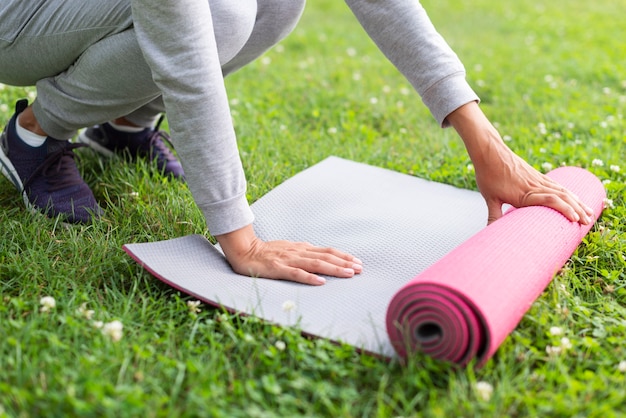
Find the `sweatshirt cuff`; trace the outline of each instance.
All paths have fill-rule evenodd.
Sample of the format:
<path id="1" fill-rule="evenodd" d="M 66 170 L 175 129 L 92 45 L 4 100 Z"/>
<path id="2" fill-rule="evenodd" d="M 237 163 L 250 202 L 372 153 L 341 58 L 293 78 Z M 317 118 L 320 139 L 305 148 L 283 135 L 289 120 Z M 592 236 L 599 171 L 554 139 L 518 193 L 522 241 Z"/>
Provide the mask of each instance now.
<path id="1" fill-rule="evenodd" d="M 216 203 L 206 206 L 200 207 L 205 217 L 210 234 L 214 236 L 232 232 L 253 223 L 254 216 L 246 198 L 245 193 L 229 200 Z"/>
<path id="2" fill-rule="evenodd" d="M 469 85 L 465 79 L 465 73 L 457 73 L 447 77 L 430 87 L 422 96 L 423 101 L 439 124 L 443 128 L 450 126 L 446 118 L 453 111 L 466 104 L 474 101 L 479 102 L 480 100 L 478 96 Z"/>

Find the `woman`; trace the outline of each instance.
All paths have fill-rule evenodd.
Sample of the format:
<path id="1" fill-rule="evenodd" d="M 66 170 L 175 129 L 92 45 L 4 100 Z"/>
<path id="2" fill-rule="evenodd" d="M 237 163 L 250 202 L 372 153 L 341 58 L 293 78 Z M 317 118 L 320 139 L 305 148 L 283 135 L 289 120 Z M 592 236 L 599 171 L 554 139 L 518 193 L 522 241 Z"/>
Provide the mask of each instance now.
<path id="1" fill-rule="evenodd" d="M 30 105 L 21 101 L 2 136 L 1 170 L 22 191 L 27 205 L 50 215 L 63 215 L 72 222 L 85 222 L 102 211 L 77 171 L 69 140 L 80 128 L 89 127 L 79 138 L 100 151 L 141 150 L 157 159 L 163 171 L 182 178 L 183 169 L 162 144 L 162 135 L 154 125 L 159 114 L 165 111 L 193 198 L 205 216 L 210 233 L 216 237 L 233 269 L 238 273 L 319 285 L 325 282 L 318 274 L 348 278 L 362 271 L 361 261 L 338 250 L 284 241 L 262 242 L 252 228 L 253 216 L 245 196 L 245 184 L 223 78 L 261 55 L 292 31 L 304 9 L 304 0 L 31 0 L 4 0 L 0 8 L 0 82 L 12 85 L 36 85 L 38 98 Z M 423 8 L 416 0 L 346 0 L 349 6 L 379 48 L 413 85 L 442 127 L 452 126 L 462 138 L 474 165 L 478 186 L 487 203 L 490 223 L 500 217 L 503 202 L 515 206 L 544 205 L 554 208 L 573 221 L 589 223 L 592 212 L 580 200 L 528 165 L 507 148 L 478 105 L 478 98 L 466 82 L 463 65 L 433 27 Z"/>

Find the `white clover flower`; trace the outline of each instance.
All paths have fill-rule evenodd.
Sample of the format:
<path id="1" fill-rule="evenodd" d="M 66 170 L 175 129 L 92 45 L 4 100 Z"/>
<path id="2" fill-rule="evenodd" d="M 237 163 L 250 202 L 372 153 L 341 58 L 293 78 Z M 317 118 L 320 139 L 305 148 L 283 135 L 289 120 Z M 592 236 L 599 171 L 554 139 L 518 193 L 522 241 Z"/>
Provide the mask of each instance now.
<path id="1" fill-rule="evenodd" d="M 271 58 L 267 56 L 266 56 L 261 59 L 261 64 L 266 66 L 270 64 L 271 64 Z"/>
<path id="2" fill-rule="evenodd" d="M 275 347 L 280 351 L 284 351 L 286 347 L 286 346 L 285 342 L 279 340 L 275 342 Z"/>
<path id="3" fill-rule="evenodd" d="M 602 88 L 603 93 L 607 95 L 611 94 L 611 89 L 608 87 L 603 87 L 603 90 Z"/>
<path id="4" fill-rule="evenodd" d="M 354 81 L 358 81 L 362 79 L 361 73 L 357 72 L 355 72 L 354 74 L 353 72 L 352 78 Z"/>
<path id="5" fill-rule="evenodd" d="M 104 323 L 101 321 L 93 321 L 92 324 L 93 327 L 97 329 L 99 329 L 103 327 Z"/>
<path id="6" fill-rule="evenodd" d="M 562 337 L 561 340 L 561 347 L 563 350 L 567 350 L 572 348 L 572 344 L 568 337 Z"/>
<path id="7" fill-rule="evenodd" d="M 481 399 L 485 401 L 489 401 L 493 393 L 493 386 L 487 382 L 484 381 L 476 382 L 475 389 L 478 395 Z"/>
<path id="8" fill-rule="evenodd" d="M 544 148 L 540 148 L 539 151 L 541 153 L 545 153 L 548 151 Z"/>
<path id="9" fill-rule="evenodd" d="M 41 306 L 40 311 L 43 312 L 47 312 L 56 307 L 56 302 L 54 298 L 50 296 L 45 296 L 40 299 L 40 304 Z"/>
<path id="10" fill-rule="evenodd" d="M 286 300 L 282 305 L 282 309 L 284 312 L 288 312 L 293 311 L 296 307 L 296 303 L 290 300 Z"/>
<path id="11" fill-rule="evenodd" d="M 474 165 L 470 163 L 471 164 L 467 164 L 466 169 L 469 172 L 474 172 L 475 170 L 475 169 Z"/>
<path id="12" fill-rule="evenodd" d="M 476 81 L 476 85 L 480 87 L 484 87 L 485 85 L 485 81 L 481 79 L 480 79 Z"/>
<path id="13" fill-rule="evenodd" d="M 400 89 L 400 93 L 403 95 L 409 95 L 410 93 L 410 89 L 409 89 L 405 87 Z"/>
<path id="14" fill-rule="evenodd" d="M 4 112 L 8 112 L 9 110 L 9 106 L 5 103 L 1 104 L 0 105 L 0 111 Z"/>
<path id="15" fill-rule="evenodd" d="M 614 204 L 612 199 L 606 198 L 605 198 L 603 202 L 604 202 L 605 207 L 612 209 L 614 208 Z"/>
<path id="16" fill-rule="evenodd" d="M 620 166 L 616 165 L 610 165 L 610 170 L 617 173 L 618 172 L 620 172 Z"/>
<path id="17" fill-rule="evenodd" d="M 243 338 L 245 342 L 250 343 L 251 343 L 255 342 L 255 338 L 250 334 L 246 333 L 245 335 L 244 333 L 244 338 Z"/>
<path id="18" fill-rule="evenodd" d="M 374 97 L 371 97 L 369 101 L 370 101 L 371 104 L 377 104 L 378 102 L 378 98 Z"/>
<path id="19" fill-rule="evenodd" d="M 91 320 L 95 312 L 94 310 L 88 310 L 87 307 L 87 303 L 83 303 L 77 310 L 78 315 L 88 320 Z"/>
<path id="20" fill-rule="evenodd" d="M 287 126 L 283 124 L 282 123 L 279 127 L 280 130 L 283 131 L 287 130 Z"/>
<path id="21" fill-rule="evenodd" d="M 626 373 L 626 361 L 622 360 L 618 365 L 618 371 L 623 372 L 621 373 Z"/>
<path id="22" fill-rule="evenodd" d="M 554 326 L 550 328 L 550 334 L 556 336 L 562 335 L 563 333 L 563 332 L 562 328 Z"/>
<path id="23" fill-rule="evenodd" d="M 274 47 L 274 51 L 280 53 L 284 52 L 285 48 L 284 45 L 280 44 L 279 44 Z"/>
<path id="24" fill-rule="evenodd" d="M 505 135 L 501 138 L 506 142 L 508 142 L 512 140 L 512 137 L 509 135 Z"/>
<path id="25" fill-rule="evenodd" d="M 562 347 L 558 346 L 554 346 L 548 345 L 546 348 L 546 353 L 551 356 L 555 356 L 560 354 L 562 351 Z"/>
<path id="26" fill-rule="evenodd" d="M 350 47 L 348 48 L 347 48 L 346 52 L 348 56 L 353 57 L 357 55 L 357 52 L 355 48 L 351 47 Z"/>
<path id="27" fill-rule="evenodd" d="M 111 338 L 115 342 L 120 341 L 123 335 L 122 331 L 123 329 L 123 325 L 119 320 L 115 320 L 110 322 L 103 325 L 102 329 L 102 333 L 107 336 Z"/>
<path id="28" fill-rule="evenodd" d="M 391 87 L 387 85 L 384 85 L 382 89 L 382 92 L 387 94 L 391 92 Z"/>
<path id="29" fill-rule="evenodd" d="M 187 306 L 190 312 L 194 314 L 197 313 L 201 312 L 201 310 L 199 307 L 201 303 L 201 302 L 197 300 L 195 301 L 187 301 Z"/>
<path id="30" fill-rule="evenodd" d="M 547 129 L 545 124 L 543 123 L 539 123 L 537 126 L 540 133 L 540 134 L 544 135 L 547 134 Z"/>
<path id="31" fill-rule="evenodd" d="M 604 179 L 606 180 L 602 180 L 602 184 L 605 185 L 607 185 L 611 183 L 611 180 L 609 179 Z"/>
<path id="32" fill-rule="evenodd" d="M 328 128 L 327 132 L 332 135 L 336 134 L 338 131 L 336 127 L 331 127 L 329 128 Z"/>
<path id="33" fill-rule="evenodd" d="M 544 171 L 548 171 L 552 170 L 553 166 L 552 164 L 548 162 L 543 162 L 541 166 Z"/>
<path id="34" fill-rule="evenodd" d="M 592 162 L 592 166 L 596 167 L 600 167 L 604 166 L 604 162 L 600 159 L 593 159 Z"/>

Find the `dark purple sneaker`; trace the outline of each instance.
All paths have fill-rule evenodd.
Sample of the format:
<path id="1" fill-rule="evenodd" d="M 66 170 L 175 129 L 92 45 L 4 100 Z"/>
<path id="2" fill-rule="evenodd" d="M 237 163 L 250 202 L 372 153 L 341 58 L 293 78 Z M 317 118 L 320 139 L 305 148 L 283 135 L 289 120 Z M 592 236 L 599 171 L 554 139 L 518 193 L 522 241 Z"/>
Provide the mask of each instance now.
<path id="1" fill-rule="evenodd" d="M 16 123 L 17 117 L 28 105 L 27 100 L 21 100 L 16 103 L 15 113 L 4 130 L 0 137 L 2 151 L 0 155 L 0 170 L 14 185 L 22 195 L 27 208 L 43 213 L 51 217 L 61 215 L 65 221 L 73 223 L 89 223 L 93 217 L 98 218 L 103 212 L 89 187 L 82 178 L 76 166 L 73 149 L 84 145 L 76 144 L 47 137 L 43 145 L 36 147 L 31 147 L 19 138 L 16 131 Z"/>
<path id="2" fill-rule="evenodd" d="M 87 129 L 79 134 L 79 140 L 105 156 L 111 156 L 117 153 L 127 153 L 131 158 L 144 157 L 156 162 L 158 170 L 167 175 L 184 181 L 184 172 L 181 164 L 166 143 L 171 143 L 169 136 L 166 132 L 158 130 L 163 118 L 162 116 L 155 128 L 147 128 L 140 132 L 133 133 L 118 131 L 107 122 Z"/>

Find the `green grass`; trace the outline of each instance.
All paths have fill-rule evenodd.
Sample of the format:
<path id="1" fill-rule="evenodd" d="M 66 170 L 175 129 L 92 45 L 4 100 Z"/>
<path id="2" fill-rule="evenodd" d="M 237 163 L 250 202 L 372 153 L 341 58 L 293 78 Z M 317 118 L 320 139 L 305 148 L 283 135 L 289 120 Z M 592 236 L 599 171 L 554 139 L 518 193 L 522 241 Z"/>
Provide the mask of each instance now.
<path id="1" fill-rule="evenodd" d="M 223 416 L 227 417 L 316 416 L 348 417 L 549 416 L 609 417 L 626 415 L 626 374 L 617 368 L 626 358 L 625 192 L 626 98 L 624 3 L 613 1 L 496 2 L 485 0 L 444 0 L 424 2 L 435 24 L 465 63 L 469 80 L 483 100 L 482 107 L 508 141 L 509 146 L 541 171 L 564 164 L 586 167 L 607 183 L 607 195 L 613 202 L 580 247 L 483 369 L 459 369 L 418 354 L 404 366 L 356 352 L 352 347 L 302 337 L 297 329 L 276 327 L 253 318 L 241 318 L 204 306 L 194 313 L 187 305 L 189 298 L 158 282 L 121 251 L 123 243 L 160 240 L 207 230 L 186 186 L 155 176 L 145 164 L 100 159 L 82 149 L 80 166 L 107 214 L 92 225 L 71 228 L 28 212 L 7 180 L 0 182 L 0 416 Z M 463 187 L 476 188 L 464 149 L 453 130 L 441 130 L 408 84 L 374 47 L 342 2 L 311 1 L 297 30 L 275 50 L 229 78 L 227 83 L 249 187 L 251 202 L 294 174 L 328 156 L 335 155 Z M 0 119 L 7 121 L 15 100 L 35 90 L 5 87 L 0 93 Z M 124 323 L 123 339 L 115 343 L 92 323 L 115 321 Z M 494 386 L 490 400 L 482 400 L 475 387 L 481 380 Z M 42 296 L 53 296 L 58 304 L 49 312 L 39 311 Z M 565 336 L 572 346 L 557 354 L 547 354 L 547 346 L 561 346 Z M 82 304 L 95 313 L 90 321 L 79 312 Z M 553 335 L 550 328 L 559 326 L 563 335 Z"/>

